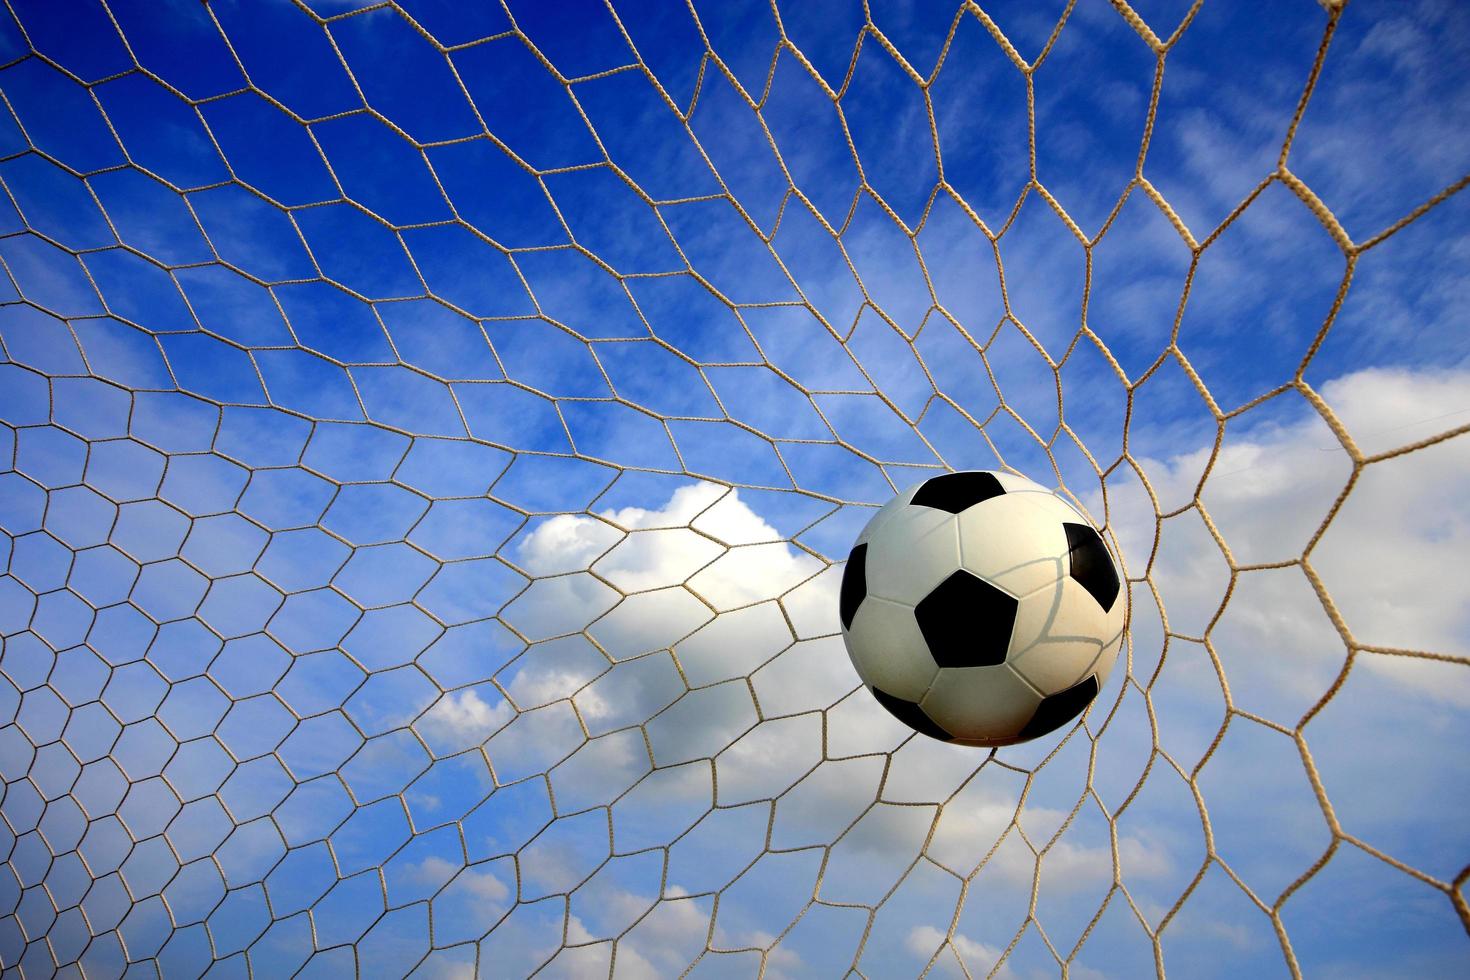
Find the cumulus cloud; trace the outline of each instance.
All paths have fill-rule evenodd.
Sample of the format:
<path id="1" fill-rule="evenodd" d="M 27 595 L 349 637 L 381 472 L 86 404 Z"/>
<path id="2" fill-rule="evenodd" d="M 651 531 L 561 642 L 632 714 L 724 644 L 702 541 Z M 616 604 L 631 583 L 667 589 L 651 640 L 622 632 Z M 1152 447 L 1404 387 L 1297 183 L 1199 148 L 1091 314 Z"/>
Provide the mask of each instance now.
<path id="1" fill-rule="evenodd" d="M 681 973 L 699 949 L 703 949 L 710 919 L 710 902 L 691 899 L 666 899 L 657 904 L 618 944 L 615 980 L 651 980 Z M 678 889 L 669 888 L 665 892 L 673 896 Z M 643 901 L 629 895 L 626 900 Z"/>
<path id="2" fill-rule="evenodd" d="M 626 593 L 683 584 L 718 609 L 730 609 L 778 596 L 823 569 L 823 563 L 785 544 L 782 535 L 750 508 L 735 489 L 702 482 L 680 487 L 661 508 L 628 507 L 601 512 L 595 517 L 562 514 L 540 525 L 520 546 L 519 557 L 525 567 L 535 572 L 588 567 Z"/>
<path id="3" fill-rule="evenodd" d="M 1016 820 L 1036 849 L 1045 849 L 1042 861 L 1042 887 L 1049 896 L 1065 897 L 1091 890 L 1112 880 L 1115 871 L 1112 851 L 1106 843 L 1085 843 L 1070 833 L 1051 841 L 1052 835 L 1068 820 L 1068 811 L 1029 802 L 1022 808 L 1018 799 L 1001 790 L 986 788 L 983 775 L 976 784 L 979 792 L 967 790 L 949 804 L 942 813 L 929 852 L 961 875 L 970 872 L 977 861 L 984 857 L 986 881 L 1029 890 L 1037 871 L 1036 856 L 1018 839 L 1009 845 L 990 850 L 1007 834 L 1017 835 Z M 1123 827 L 1118 832 L 1119 862 L 1128 881 L 1167 876 L 1175 867 L 1168 851 L 1156 841 Z"/>
<path id="4" fill-rule="evenodd" d="M 958 932 L 948 942 L 960 956 L 972 976 L 988 976 L 999 960 L 1003 950 L 972 939 Z M 946 942 L 946 933 L 931 925 L 920 925 L 912 928 L 906 937 L 905 944 L 908 950 L 916 956 L 928 958 Z M 958 975 L 960 971 L 950 968 L 952 964 L 941 957 L 936 964 L 940 976 Z M 999 980 L 1014 980 L 1015 974 L 1008 966 L 1003 966 L 994 976 Z"/>
<path id="5" fill-rule="evenodd" d="M 583 569 L 614 545 L 623 535 L 618 529 L 602 522 L 574 515 L 555 515 L 539 524 L 531 534 L 521 541 L 517 553 L 521 566 L 534 575 L 552 575 Z"/>
<path id="6" fill-rule="evenodd" d="M 489 870 L 468 868 L 437 855 L 429 855 L 419 862 L 405 866 L 407 879 L 436 891 L 453 878 L 456 890 L 463 890 L 477 899 L 492 903 L 498 903 L 510 896 L 510 888 Z"/>
<path id="7" fill-rule="evenodd" d="M 1345 643 L 1301 568 L 1244 571 L 1209 634 L 1234 706 L 1291 729 L 1330 692 L 1331 698 L 1303 732 L 1335 817 L 1351 832 L 1423 869 L 1459 839 L 1414 801 L 1459 785 L 1458 766 L 1427 756 L 1425 748 L 1458 736 L 1470 697 L 1470 671 L 1434 660 L 1365 652 L 1356 656 L 1345 686 L 1333 690 L 1348 655 Z M 1464 581 L 1455 569 L 1470 541 L 1470 439 L 1461 436 L 1371 463 L 1365 468 L 1308 559 L 1357 642 L 1462 657 L 1470 648 Z M 1351 478 L 1351 460 L 1311 406 L 1287 398 L 1233 422 L 1200 497 L 1239 564 L 1292 561 L 1300 556 Z M 1331 835 L 1294 741 L 1235 717 L 1198 778 L 1217 853 L 1260 895 L 1274 896 L 1321 855 Z M 1322 382 L 1317 388 L 1365 456 L 1387 454 L 1463 424 L 1470 373 L 1462 369 L 1368 368 Z M 1224 722 L 1224 689 L 1202 647 L 1176 641 L 1151 692 L 1160 746 L 1188 768 L 1203 755 Z M 1174 630 L 1198 634 L 1218 612 L 1229 579 L 1225 559 L 1192 511 L 1163 521 L 1161 546 L 1152 573 Z M 1119 821 L 1119 830 L 1142 827 L 1184 869 L 1203 857 L 1203 835 L 1183 796 L 1170 807 L 1148 799 L 1166 785 L 1151 777 L 1139 803 Z M 1109 516 L 1135 577 L 1154 544 L 1153 509 L 1120 469 L 1109 485 Z M 1161 497 L 1191 499 L 1210 451 L 1200 446 L 1144 465 Z M 1159 618 L 1139 591 L 1133 624 L 1138 682 L 1147 684 L 1158 656 Z M 1164 870 L 1158 883 L 1165 907 L 1185 884 Z M 1130 884 L 1140 855 L 1121 856 Z M 1190 899 L 1210 914 L 1217 897 Z"/>
<path id="8" fill-rule="evenodd" d="M 705 939 L 709 932 L 712 904 L 709 899 L 680 898 L 680 889 L 673 885 L 665 890 L 668 897 L 650 907 L 649 899 L 624 890 L 614 890 L 603 899 L 613 910 L 614 917 L 638 917 L 638 921 L 617 943 L 615 980 L 652 980 L 681 974 L 705 947 Z M 765 977 L 796 978 L 804 975 L 802 958 L 794 951 L 776 944 L 777 937 L 761 930 L 732 931 L 717 923 L 709 947 L 718 950 L 758 949 L 767 951 Z M 568 943 L 594 942 L 598 937 L 574 914 L 568 917 Z"/>
<path id="9" fill-rule="evenodd" d="M 510 895 L 510 887 L 492 872 L 466 869 L 461 871 L 458 879 L 463 888 L 478 899 L 493 903 L 501 902 Z"/>
<path id="10" fill-rule="evenodd" d="M 555 665 L 524 670 L 516 675 L 511 695 L 524 707 L 537 707 L 565 698 L 582 689 L 587 683 L 587 677 L 582 673 L 559 669 Z M 610 710 L 610 705 L 594 690 L 588 690 L 577 696 L 577 706 L 587 717 L 598 718 L 605 716 Z"/>
<path id="11" fill-rule="evenodd" d="M 751 616 L 739 633 L 717 636 L 715 613 L 779 599 L 801 636 L 830 636 L 838 630 L 835 612 L 839 576 L 817 559 L 793 547 L 742 499 L 738 490 L 699 482 L 677 489 L 663 505 L 609 510 L 595 516 L 561 515 L 542 524 L 520 544 L 518 559 L 528 569 L 554 569 L 563 572 L 586 566 L 631 595 L 604 612 L 603 597 L 582 597 L 572 588 L 558 593 L 557 614 L 562 623 L 580 623 L 611 654 L 621 660 L 674 644 L 709 622 L 711 629 L 690 646 L 702 663 L 743 663 L 741 674 L 792 645 L 794 638 L 784 616 Z M 771 691 L 774 699 L 784 691 L 819 690 L 826 699 L 809 707 L 823 707 L 856 684 L 845 656 L 801 647 L 780 664 L 781 689 Z M 549 666 L 523 670 L 516 678 L 516 696 L 556 693 L 568 678 Z M 578 696 L 578 707 L 596 713 L 605 706 L 584 694 Z M 753 648 L 770 652 L 754 663 L 743 654 Z"/>
<path id="12" fill-rule="evenodd" d="M 415 724 L 415 728 L 439 754 L 449 754 L 484 742 L 492 734 L 509 724 L 515 717 L 515 710 L 503 699 L 498 698 L 493 704 L 486 701 L 475 687 L 447 693 L 423 714 Z"/>
<path id="13" fill-rule="evenodd" d="M 1470 440 L 1462 437 L 1368 465 L 1310 558 L 1356 639 L 1363 643 L 1456 655 L 1470 653 L 1470 625 L 1456 563 L 1470 545 Z M 1305 406 L 1252 428 L 1244 416 L 1245 436 L 1228 437 L 1200 496 L 1239 564 L 1278 562 L 1298 558 L 1346 485 L 1351 471 L 1350 460 L 1321 416 Z M 1321 393 L 1366 456 L 1384 453 L 1464 423 L 1470 371 L 1375 369 L 1357 371 L 1322 384 Z M 1236 662 L 1231 651 L 1258 648 L 1279 651 L 1278 667 L 1297 662 L 1311 676 L 1343 659 L 1343 646 L 1304 641 L 1304 631 L 1327 621 L 1320 602 L 1308 588 L 1273 594 L 1254 604 L 1233 601 L 1216 635 L 1228 673 Z M 1165 522 L 1160 557 L 1154 573 L 1172 623 L 1204 624 L 1219 606 L 1226 569 L 1224 558 L 1189 514 Z M 1152 506 L 1131 486 L 1132 474 L 1119 470 L 1110 516 L 1133 575 L 1140 574 L 1155 537 Z M 1427 670 L 1422 660 L 1370 655 L 1362 660 L 1367 669 L 1431 699 L 1470 705 L 1470 679 L 1446 685 L 1439 671 Z M 1203 447 L 1142 464 L 1161 499 L 1190 499 L 1211 451 Z M 1101 498 L 1095 494 L 1086 502 L 1093 513 L 1102 513 Z M 1292 684 L 1289 666 L 1279 673 L 1281 683 Z M 1244 668 L 1268 658 L 1238 661 Z"/>

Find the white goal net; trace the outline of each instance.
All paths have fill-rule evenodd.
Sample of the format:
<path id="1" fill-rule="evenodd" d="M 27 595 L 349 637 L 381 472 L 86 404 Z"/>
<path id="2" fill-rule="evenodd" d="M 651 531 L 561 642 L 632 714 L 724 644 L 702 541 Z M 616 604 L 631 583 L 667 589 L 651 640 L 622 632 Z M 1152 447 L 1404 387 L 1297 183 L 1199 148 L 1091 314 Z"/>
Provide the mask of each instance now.
<path id="1" fill-rule="evenodd" d="M 713 977 L 1457 975 L 1469 969 L 1470 640 L 1463 558 L 1470 545 L 1470 347 L 1465 344 L 1470 18 L 1454 3 L 966 2 L 276 0 L 3 0 L 0 15 L 0 780 L 0 964 L 7 977 Z M 872 511 L 902 488 L 949 469 L 1009 469 L 1053 487 L 1089 513 L 1121 557 L 1131 599 L 1127 645 L 1105 690 L 1078 722 L 1036 742 L 992 751 L 942 744 L 901 726 L 858 684 L 837 629 L 840 564 Z"/>

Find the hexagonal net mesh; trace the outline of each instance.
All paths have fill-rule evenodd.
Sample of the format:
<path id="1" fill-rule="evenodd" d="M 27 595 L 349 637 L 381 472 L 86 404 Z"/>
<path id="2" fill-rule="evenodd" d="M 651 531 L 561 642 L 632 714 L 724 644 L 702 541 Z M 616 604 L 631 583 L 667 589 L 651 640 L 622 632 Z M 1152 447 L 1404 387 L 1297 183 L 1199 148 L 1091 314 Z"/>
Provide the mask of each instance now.
<path id="1" fill-rule="evenodd" d="M 1439 68 L 1466 63 L 1449 4 L 1380 12 L 1299 3 L 1274 13 L 1127 3 L 900 5 L 352 2 L 7 3 L 4 24 L 3 448 L 0 699 L 5 865 L 0 881 L 0 964 L 22 976 L 983 976 L 1390 972 L 1464 967 L 1465 643 L 1454 557 L 1465 531 L 1464 349 L 1449 321 L 1465 237 L 1449 93 L 1412 53 L 1437 36 Z M 927 474 L 1005 467 L 1052 485 L 1091 513 L 1121 554 L 1133 602 L 1126 657 L 1093 707 L 1060 735 L 993 752 L 942 745 L 897 725 L 856 682 L 837 632 L 835 588 L 849 543 L 877 504 Z"/>

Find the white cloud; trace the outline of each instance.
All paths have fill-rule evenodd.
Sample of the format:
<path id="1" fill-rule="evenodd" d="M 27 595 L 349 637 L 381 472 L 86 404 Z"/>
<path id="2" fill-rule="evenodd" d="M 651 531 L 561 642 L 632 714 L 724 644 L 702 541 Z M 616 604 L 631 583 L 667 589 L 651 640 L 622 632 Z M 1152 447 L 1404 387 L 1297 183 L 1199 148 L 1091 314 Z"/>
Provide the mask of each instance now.
<path id="1" fill-rule="evenodd" d="M 1003 950 L 972 939 L 957 932 L 949 941 L 972 976 L 988 976 L 999 960 Z M 946 940 L 946 933 L 931 925 L 920 925 L 912 928 L 906 937 L 905 944 L 908 950 L 916 956 L 928 959 Z M 944 976 L 958 973 L 942 956 L 936 963 L 937 974 Z M 1000 980 L 1010 980 L 1015 976 L 1008 966 L 1003 966 L 994 976 Z"/>
<path id="2" fill-rule="evenodd" d="M 783 791 L 807 771 L 820 763 L 820 720 L 814 715 L 803 715 L 793 718 L 769 721 L 757 726 L 721 753 L 716 760 L 716 777 L 719 782 L 720 802 L 727 805 L 770 797 Z"/>
<path id="3" fill-rule="evenodd" d="M 584 569 L 621 539 L 624 535 L 619 530 L 600 521 L 580 516 L 562 514 L 549 518 L 536 527 L 534 531 L 521 541 L 517 551 L 521 566 L 534 575 L 549 575 Z"/>
<path id="4" fill-rule="evenodd" d="M 688 527 L 703 515 L 708 523 L 707 512 L 726 495 L 738 496 L 738 491 L 708 483 L 695 483 L 678 488 L 663 507 L 653 509 L 631 506 L 602 512 L 601 516 L 619 526 L 632 530 L 680 528 Z M 750 529 L 763 529 L 765 523 L 746 508 L 739 508 L 730 513 L 729 522 L 735 526 Z M 703 530 L 714 531 L 716 527 L 707 527 Z M 771 540 L 759 536 L 756 540 Z"/>
<path id="5" fill-rule="evenodd" d="M 988 856 L 985 866 L 986 880 L 1029 889 L 1036 874 L 1036 857 L 1019 839 L 989 852 L 1005 833 L 1018 834 L 1012 823 L 1017 817 L 1017 799 L 985 792 L 976 798 L 965 794 L 949 803 L 941 816 L 931 852 L 939 860 L 951 859 L 951 869 L 963 875 L 973 870 L 974 860 Z M 1058 895 L 1082 892 L 1099 883 L 1111 881 L 1115 869 L 1109 846 L 1083 844 L 1065 834 L 1047 847 L 1051 837 L 1070 815 L 1062 810 L 1028 803 L 1020 812 L 1019 823 L 1036 849 L 1047 848 L 1042 858 L 1042 882 L 1047 894 Z M 1174 867 L 1167 850 L 1159 845 L 1122 830 L 1118 838 L 1119 859 L 1127 881 L 1167 876 Z M 969 859 L 967 867 L 961 857 Z"/>
<path id="6" fill-rule="evenodd" d="M 664 975 L 643 953 L 640 949 L 630 944 L 622 943 L 617 946 L 614 973 L 616 980 L 657 980 Z"/>
<path id="7" fill-rule="evenodd" d="M 409 880 L 436 890 L 453 879 L 453 889 L 464 891 L 478 899 L 492 903 L 503 902 L 511 893 L 509 886 L 489 870 L 466 867 L 437 855 L 429 855 L 419 862 L 405 867 L 405 873 Z"/>
<path id="8" fill-rule="evenodd" d="M 479 871 L 468 867 L 460 873 L 458 881 L 469 893 L 482 900 L 494 903 L 502 901 L 510 895 L 509 886 L 490 871 Z"/>
<path id="9" fill-rule="evenodd" d="M 715 560 L 725 551 L 722 546 L 685 528 L 635 531 L 621 542 L 593 569 L 605 577 L 617 588 L 625 592 L 637 592 L 677 585 L 684 582 Z"/>
<path id="10" fill-rule="evenodd" d="M 403 870 L 407 878 L 420 884 L 428 885 L 436 889 L 451 878 L 460 867 L 444 858 L 437 855 L 429 855 L 419 862 L 407 865 Z"/>
<path id="11" fill-rule="evenodd" d="M 1463 583 L 1455 570 L 1470 541 L 1470 440 L 1462 437 L 1373 464 L 1365 470 L 1310 559 L 1357 640 L 1377 645 L 1459 655 L 1470 653 L 1470 630 Z M 1201 497 L 1239 563 L 1281 561 L 1298 557 L 1346 483 L 1351 464 L 1322 418 L 1304 406 L 1295 417 L 1250 429 L 1244 437 L 1228 436 Z M 1470 407 L 1470 372 L 1369 368 L 1326 382 L 1320 392 L 1366 455 L 1381 453 L 1462 424 Z M 1292 643 L 1310 624 L 1327 622 L 1320 603 L 1308 590 L 1276 594 L 1254 608 L 1232 603 L 1215 635 L 1228 673 L 1246 662 L 1232 658 L 1230 651 L 1254 646 L 1277 651 L 1285 662 L 1304 659 L 1304 671 L 1341 662 L 1345 648 Z M 1170 519 L 1155 574 L 1172 622 L 1206 623 L 1222 599 L 1223 556 L 1200 534 L 1189 539 L 1201 547 L 1169 547 L 1176 519 Z M 1435 700 L 1470 706 L 1470 678 L 1446 686 L 1440 672 L 1405 657 L 1367 656 L 1360 661 L 1366 668 Z M 1111 518 L 1134 576 L 1140 573 L 1154 535 L 1152 507 L 1125 486 L 1132 477 L 1123 474 Z M 1188 500 L 1210 451 L 1203 447 L 1143 464 L 1163 500 Z M 1099 496 L 1086 501 L 1094 513 L 1103 513 Z"/>
<path id="12" fill-rule="evenodd" d="M 579 917 L 575 915 L 568 915 L 567 930 L 567 944 L 572 945 L 593 942 L 597 939 L 586 927 Z"/>
<path id="13" fill-rule="evenodd" d="M 763 975 L 778 980 L 796 980 L 807 975 L 803 959 L 797 952 L 782 945 L 769 948 L 775 937 L 765 933 L 755 932 L 746 935 L 742 941 L 744 945 L 759 946 L 768 950 L 765 960 L 765 970 Z"/>
<path id="14" fill-rule="evenodd" d="M 515 710 L 502 698 L 492 705 L 486 702 L 475 688 L 468 688 L 448 693 L 426 711 L 415 724 L 415 728 L 438 754 L 443 755 L 481 744 L 492 734 L 511 722 L 515 716 Z"/>
<path id="15" fill-rule="evenodd" d="M 704 948 L 704 939 L 709 927 L 711 903 L 707 900 L 665 900 L 657 904 L 618 944 L 615 980 L 651 980 L 681 973 L 699 950 Z M 645 908 L 647 901 L 624 893 L 615 900 L 622 902 L 637 902 Z M 673 896 L 679 890 L 672 887 L 665 889 L 666 895 Z"/>
<path id="16" fill-rule="evenodd" d="M 534 708 L 568 697 L 588 683 L 586 675 L 551 667 L 529 667 L 515 676 L 512 695 L 523 708 Z M 584 713 L 596 718 L 604 715 L 610 708 L 594 691 L 586 691 L 576 697 L 577 706 Z"/>
<path id="17" fill-rule="evenodd" d="M 518 557 L 528 569 L 576 570 L 582 561 L 623 590 L 656 589 L 628 599 L 599 619 L 602 609 L 566 591 L 558 593 L 558 621 L 565 624 L 591 621 L 590 633 L 621 659 L 676 642 L 711 618 L 706 602 L 724 611 L 776 598 L 788 603 L 800 636 L 817 636 L 836 632 L 835 605 L 839 579 L 818 560 L 787 544 L 779 531 L 754 512 L 735 489 L 700 482 L 677 489 L 662 507 L 611 509 L 595 517 L 562 515 L 545 523 L 523 541 Z M 844 657 L 819 656 L 816 651 L 790 651 L 791 666 L 782 661 L 783 692 L 809 684 L 814 691 L 850 690 L 855 680 Z M 700 649 L 700 660 L 742 660 L 742 651 L 757 648 L 780 652 L 793 641 L 782 619 L 758 616 L 741 635 L 720 636 L 717 650 Z M 563 679 L 553 669 L 527 669 L 516 676 L 516 692 L 553 694 Z M 605 531 L 615 524 L 631 532 L 609 548 Z M 596 714 L 602 706 L 578 696 L 578 707 Z M 688 589 L 666 588 L 687 581 Z"/>
<path id="18" fill-rule="evenodd" d="M 821 563 L 785 544 L 783 535 L 746 505 L 736 489 L 697 482 L 677 489 L 662 508 L 628 507 L 601 512 L 595 517 L 562 514 L 543 523 L 519 545 L 521 564 L 536 575 L 590 567 L 624 591 L 632 592 L 690 581 L 697 592 L 724 609 L 778 595 L 821 569 Z"/>
<path id="19" fill-rule="evenodd" d="M 1383 368 L 1369 368 L 1329 382 L 1323 386 L 1323 395 L 1349 429 L 1363 453 L 1375 454 L 1398 447 L 1466 422 L 1470 412 L 1470 372 L 1462 370 L 1418 370 Z"/>

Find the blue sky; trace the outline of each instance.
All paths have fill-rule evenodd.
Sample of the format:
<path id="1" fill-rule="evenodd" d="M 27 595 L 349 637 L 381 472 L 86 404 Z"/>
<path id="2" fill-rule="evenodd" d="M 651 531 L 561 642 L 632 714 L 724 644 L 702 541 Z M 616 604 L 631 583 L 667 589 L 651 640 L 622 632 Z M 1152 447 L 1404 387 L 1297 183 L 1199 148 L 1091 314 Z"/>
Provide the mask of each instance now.
<path id="1" fill-rule="evenodd" d="M 1470 23 L 1453 4 L 1353 1 L 1344 9 L 1286 161 L 1295 181 L 1271 180 L 1331 15 L 1318 4 L 1136 3 L 1142 33 L 1108 3 L 857 3 L 456 3 L 440 0 L 12 0 L 0 23 L 0 628 L 1 962 L 35 976 L 79 961 L 90 976 L 145 971 L 394 976 L 701 976 L 962 976 L 1142 976 L 1156 963 L 1187 977 L 1286 974 L 1271 908 L 1306 974 L 1436 976 L 1465 970 L 1465 928 L 1447 894 L 1466 854 L 1467 724 L 1470 630 L 1458 557 L 1470 543 L 1464 194 L 1436 199 L 1470 171 Z M 900 728 L 856 683 L 833 616 L 840 562 L 876 504 L 940 469 L 1007 467 L 1069 492 L 1114 536 L 1133 587 L 1129 670 L 1118 670 L 1080 729 L 993 754 L 935 743 Z M 1170 38 L 1184 17 L 1150 115 L 1158 58 L 1144 37 Z"/>

